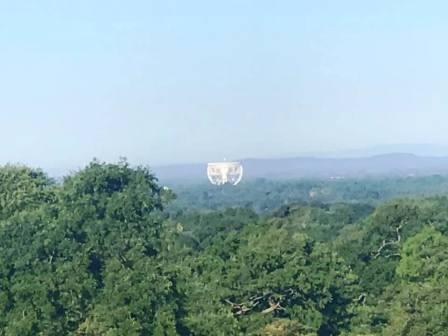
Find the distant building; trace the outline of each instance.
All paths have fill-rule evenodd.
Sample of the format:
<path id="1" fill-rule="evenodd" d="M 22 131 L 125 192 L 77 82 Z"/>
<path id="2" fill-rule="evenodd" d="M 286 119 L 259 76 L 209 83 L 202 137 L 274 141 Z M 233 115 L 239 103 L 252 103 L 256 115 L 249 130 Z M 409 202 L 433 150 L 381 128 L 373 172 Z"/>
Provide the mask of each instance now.
<path id="1" fill-rule="evenodd" d="M 213 163 L 209 163 L 207 167 L 207 175 L 210 182 L 215 185 L 219 185 L 228 184 L 237 185 L 241 180 L 243 176 L 243 168 L 240 162 L 215 162 Z"/>

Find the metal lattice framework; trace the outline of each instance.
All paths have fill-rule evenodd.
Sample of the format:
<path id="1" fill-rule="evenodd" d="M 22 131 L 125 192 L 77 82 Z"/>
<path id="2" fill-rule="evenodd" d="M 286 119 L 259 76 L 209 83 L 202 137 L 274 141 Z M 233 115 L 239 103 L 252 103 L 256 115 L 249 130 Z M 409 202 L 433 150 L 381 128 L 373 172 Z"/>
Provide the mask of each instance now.
<path id="1" fill-rule="evenodd" d="M 241 180 L 243 176 L 243 168 L 240 162 L 215 162 L 213 163 L 209 163 L 207 169 L 207 175 L 211 183 L 215 185 L 219 185 L 228 184 L 237 185 Z"/>

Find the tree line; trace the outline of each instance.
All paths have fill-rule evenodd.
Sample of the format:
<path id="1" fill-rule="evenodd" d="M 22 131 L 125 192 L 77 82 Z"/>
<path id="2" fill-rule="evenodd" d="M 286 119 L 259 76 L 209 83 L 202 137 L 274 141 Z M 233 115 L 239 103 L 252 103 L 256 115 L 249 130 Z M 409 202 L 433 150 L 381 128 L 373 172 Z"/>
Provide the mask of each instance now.
<path id="1" fill-rule="evenodd" d="M 448 328 L 448 235 L 448 199 L 444 197 L 389 200 L 378 205 L 367 202 L 290 202 L 268 212 L 261 213 L 248 206 L 203 211 L 195 208 L 179 211 L 169 211 L 176 197 L 173 191 L 162 187 L 147 168 L 130 166 L 125 160 L 115 164 L 93 161 L 88 166 L 57 183 L 40 170 L 22 166 L 2 166 L 0 173 L 0 336 L 55 335 L 97 336 L 190 335 L 305 335 L 310 336 L 341 335 L 345 336 L 374 335 L 445 335 Z"/>
<path id="2" fill-rule="evenodd" d="M 389 177 L 383 177 L 332 179 L 269 180 L 263 179 L 246 180 L 239 184 L 237 188 L 229 185 L 217 187 L 208 183 L 186 184 L 167 184 L 176 190 L 177 199 L 170 203 L 168 207 L 169 212 L 200 210 L 204 211 L 217 210 L 222 210 L 229 207 L 239 207 L 250 208 L 259 213 L 269 213 L 283 206 L 298 202 L 313 203 L 334 203 L 338 202 L 353 203 L 366 203 L 377 205 L 389 200 L 406 197 L 424 197 L 448 194 L 448 176 L 438 175 L 431 176 Z"/>

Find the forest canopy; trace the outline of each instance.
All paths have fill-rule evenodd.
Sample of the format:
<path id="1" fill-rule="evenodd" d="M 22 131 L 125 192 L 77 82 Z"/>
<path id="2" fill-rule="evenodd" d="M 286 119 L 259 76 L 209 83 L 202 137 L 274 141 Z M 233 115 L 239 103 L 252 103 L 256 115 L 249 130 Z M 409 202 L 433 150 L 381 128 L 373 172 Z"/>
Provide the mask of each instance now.
<path id="1" fill-rule="evenodd" d="M 371 202 L 364 197 L 372 188 L 372 181 L 359 181 L 350 188 L 338 183 L 338 195 L 346 195 L 333 199 L 292 199 L 287 202 L 271 201 L 269 191 L 285 190 L 292 195 L 310 195 L 310 191 L 324 186 L 304 181 L 276 184 L 264 180 L 264 192 L 255 189 L 257 205 L 267 201 L 267 209 L 242 204 L 206 208 L 201 199 L 189 208 L 174 200 L 176 191 L 162 187 L 148 168 L 130 166 L 125 160 L 115 164 L 93 161 L 85 168 L 56 183 L 42 171 L 23 166 L 8 165 L 0 168 L 0 336 L 63 335 L 91 336 L 254 335 L 343 335 L 347 336 L 374 335 L 445 335 L 448 328 L 448 198 L 442 197 L 383 200 L 382 196 Z M 396 182 L 402 189 L 425 193 L 425 182 L 412 180 L 401 180 Z M 431 177 L 443 182 L 444 177 Z M 243 194 L 244 188 L 235 192 Z"/>
<path id="2" fill-rule="evenodd" d="M 310 203 L 333 203 L 337 202 L 352 203 L 366 203 L 377 205 L 389 200 L 406 197 L 424 197 L 442 195 L 448 195 L 448 176 L 438 175 L 429 176 L 389 177 L 372 177 L 360 179 L 353 178 L 339 179 L 308 179 L 285 180 L 249 179 L 244 181 L 235 188 L 229 185 L 217 187 L 209 184 L 181 184 L 177 183 L 170 185 L 176 192 L 178 198 L 169 204 L 168 210 L 172 212 L 176 211 L 207 210 L 220 210 L 230 207 L 240 207 L 249 208 L 259 213 L 269 213 L 281 207 L 300 202 Z"/>

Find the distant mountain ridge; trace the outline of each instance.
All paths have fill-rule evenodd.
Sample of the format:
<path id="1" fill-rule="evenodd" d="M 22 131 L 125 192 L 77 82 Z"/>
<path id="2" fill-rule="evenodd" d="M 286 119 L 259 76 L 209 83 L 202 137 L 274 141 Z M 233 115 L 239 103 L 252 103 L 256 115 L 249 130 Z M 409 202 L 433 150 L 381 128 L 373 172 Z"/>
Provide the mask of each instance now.
<path id="1" fill-rule="evenodd" d="M 391 153 L 365 157 L 332 158 L 328 157 L 300 157 L 273 159 L 261 159 L 253 158 L 240 160 L 244 168 L 244 179 L 266 178 L 273 179 L 316 178 L 347 178 L 377 176 L 402 176 L 448 174 L 448 156 L 422 156 L 406 153 Z M 180 181 L 206 181 L 206 163 L 201 164 L 184 164 L 165 166 L 153 167 L 154 172 L 161 182 Z"/>

